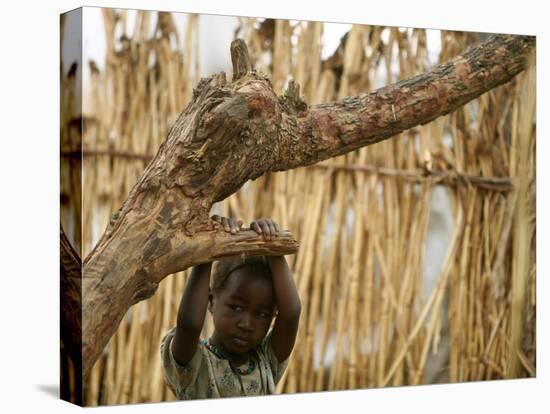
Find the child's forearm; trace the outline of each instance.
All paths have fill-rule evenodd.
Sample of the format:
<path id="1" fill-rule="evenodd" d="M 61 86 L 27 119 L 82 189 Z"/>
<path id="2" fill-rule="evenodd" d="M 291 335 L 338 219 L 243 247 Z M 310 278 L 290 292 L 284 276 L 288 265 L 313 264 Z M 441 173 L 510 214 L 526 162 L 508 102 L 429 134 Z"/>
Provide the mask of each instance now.
<path id="1" fill-rule="evenodd" d="M 301 310 L 301 304 L 297 290 L 290 270 L 284 256 L 268 256 L 267 258 L 273 278 L 274 291 L 278 310 L 278 318 L 295 318 L 299 317 Z"/>
<path id="2" fill-rule="evenodd" d="M 192 270 L 180 302 L 177 319 L 178 326 L 190 328 L 202 329 L 207 308 L 208 301 L 209 282 L 212 262 L 195 266 Z"/>
<path id="3" fill-rule="evenodd" d="M 192 358 L 196 351 L 199 337 L 203 325 L 208 303 L 208 292 L 211 267 L 211 263 L 197 265 L 193 268 L 179 306 L 175 336 L 171 343 L 171 350 L 174 357 L 179 363 L 183 365 L 188 363 Z"/>
<path id="4" fill-rule="evenodd" d="M 271 347 L 276 357 L 279 362 L 285 361 L 289 356 L 294 346 L 297 333 L 301 310 L 301 305 L 298 293 L 290 270 L 283 256 L 269 256 L 268 261 L 271 270 L 278 313 L 273 329 L 271 337 Z"/>

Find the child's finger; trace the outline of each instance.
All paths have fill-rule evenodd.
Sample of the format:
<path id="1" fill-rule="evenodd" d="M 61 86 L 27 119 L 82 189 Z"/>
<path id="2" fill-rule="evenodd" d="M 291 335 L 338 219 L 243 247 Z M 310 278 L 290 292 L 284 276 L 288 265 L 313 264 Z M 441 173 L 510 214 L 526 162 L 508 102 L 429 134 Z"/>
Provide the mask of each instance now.
<path id="1" fill-rule="evenodd" d="M 213 228 L 217 230 L 218 229 L 220 228 L 219 217 L 218 215 L 213 215 L 211 218 L 213 222 Z"/>
<path id="2" fill-rule="evenodd" d="M 262 232 L 262 230 L 256 221 L 253 221 L 250 226 L 251 228 L 259 234 L 263 233 Z"/>
<path id="3" fill-rule="evenodd" d="M 234 234 L 238 232 L 239 230 L 238 222 L 234 219 L 230 219 L 230 221 L 231 233 Z"/>
<path id="4" fill-rule="evenodd" d="M 277 231 L 274 223 L 273 220 L 268 220 L 268 224 L 270 229 L 271 238 L 273 239 L 276 235 Z"/>
<path id="5" fill-rule="evenodd" d="M 269 219 L 265 219 L 267 220 L 263 220 L 263 225 L 264 223 L 265 229 L 264 233 L 266 236 L 266 240 L 270 240 L 272 239 L 272 235 L 271 228 L 269 223 Z"/>
<path id="6" fill-rule="evenodd" d="M 238 233 L 241 229 L 243 224 L 243 221 L 241 220 L 232 220 L 232 233 L 234 234 Z"/>
<path id="7" fill-rule="evenodd" d="M 222 226 L 225 228 L 223 229 L 227 232 L 230 232 L 231 229 L 229 223 L 228 219 L 224 217 L 221 218 L 222 224 Z"/>
<path id="8" fill-rule="evenodd" d="M 270 240 L 271 237 L 270 230 L 269 226 L 265 220 L 260 221 L 260 225 L 262 232 L 264 235 L 264 239 L 266 240 Z"/>

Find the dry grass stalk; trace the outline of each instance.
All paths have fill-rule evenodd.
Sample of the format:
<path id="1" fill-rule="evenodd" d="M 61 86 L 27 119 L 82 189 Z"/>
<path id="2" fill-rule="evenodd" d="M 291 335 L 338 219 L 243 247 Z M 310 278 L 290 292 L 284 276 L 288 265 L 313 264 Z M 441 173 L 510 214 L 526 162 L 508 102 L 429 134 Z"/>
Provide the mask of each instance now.
<path id="1" fill-rule="evenodd" d="M 516 103 L 513 121 L 513 130 L 518 132 L 514 136 L 518 148 L 517 163 L 512 173 L 516 180 L 517 206 L 515 211 L 514 224 L 515 238 L 513 246 L 513 251 L 515 259 L 512 271 L 511 291 L 510 295 L 511 307 L 510 347 L 508 361 L 506 368 L 506 374 L 511 377 L 517 377 L 521 375 L 520 364 L 526 365 L 527 358 L 521 358 L 522 352 L 523 328 L 525 321 L 525 310 L 527 302 L 527 292 L 530 264 L 531 241 L 533 229 L 530 219 L 533 205 L 529 188 L 531 179 L 529 168 L 529 150 L 531 146 L 531 141 L 534 137 L 533 132 L 533 117 L 535 113 L 535 79 L 534 66 L 527 71 L 526 86 Z M 522 116 L 518 121 L 519 108 L 521 108 Z M 532 368 L 527 371 L 532 372 Z"/>

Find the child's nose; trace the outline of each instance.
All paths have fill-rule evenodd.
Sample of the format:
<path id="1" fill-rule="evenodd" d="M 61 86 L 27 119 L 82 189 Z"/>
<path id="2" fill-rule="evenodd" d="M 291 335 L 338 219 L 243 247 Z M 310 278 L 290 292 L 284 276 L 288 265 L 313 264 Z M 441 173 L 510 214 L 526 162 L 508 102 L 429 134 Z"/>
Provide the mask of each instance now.
<path id="1" fill-rule="evenodd" d="M 240 318 L 238 325 L 239 327 L 240 328 L 247 331 L 252 331 L 253 329 L 253 319 L 251 315 L 245 314 Z"/>

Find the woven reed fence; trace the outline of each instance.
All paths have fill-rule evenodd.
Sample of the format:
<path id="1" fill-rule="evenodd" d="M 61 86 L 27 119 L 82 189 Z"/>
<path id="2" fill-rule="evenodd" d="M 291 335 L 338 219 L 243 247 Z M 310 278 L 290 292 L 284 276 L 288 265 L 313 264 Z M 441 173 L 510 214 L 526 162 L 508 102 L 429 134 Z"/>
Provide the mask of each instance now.
<path id="1" fill-rule="evenodd" d="M 270 216 L 297 237 L 301 246 L 297 255 L 287 257 L 293 270 L 302 302 L 302 315 L 296 344 L 288 368 L 277 390 L 286 393 L 527 377 L 535 376 L 535 74 L 532 68 L 511 82 L 486 94 L 452 114 L 378 144 L 309 167 L 267 175 L 245 185 L 239 192 L 213 207 L 214 212 L 246 220 Z M 115 40 L 116 25 L 124 27 L 125 11 L 103 10 L 108 47 L 105 68 L 101 72 L 92 64 L 91 82 L 84 95 L 84 139 L 82 228 L 83 256 L 87 254 L 160 145 L 177 113 L 185 107 L 199 78 L 197 36 L 200 16 L 189 15 L 183 42 L 177 41 L 177 29 L 170 14 L 160 14 L 154 36 L 148 37 L 153 12 L 138 12 L 134 32 Z M 373 89 L 429 69 L 425 30 L 353 25 L 333 57 L 321 59 L 323 23 L 242 18 L 236 34 L 246 40 L 256 68 L 270 76 L 279 95 L 290 75 L 301 85 L 306 102 L 312 104 L 334 100 Z M 174 323 L 188 271 L 164 279 L 154 297 L 131 308 L 94 368 L 86 385 L 85 404 L 94 405 L 174 400 L 174 396 L 164 383 L 159 354 L 160 339 Z M 435 221 L 432 200 L 438 190 L 449 198 L 448 212 L 452 219 L 449 236 L 442 239 L 446 253 L 435 284 L 426 286 L 427 236 Z M 476 33 L 441 32 L 440 62 L 446 61 L 477 41 Z M 208 316 L 203 334 L 208 336 L 214 328 Z M 71 151 L 64 151 L 61 163 L 71 163 Z M 70 228 L 79 230 L 77 213 Z M 71 188 L 61 188 L 62 196 L 72 194 Z M 64 208 L 69 209 L 70 197 L 66 197 Z"/>

